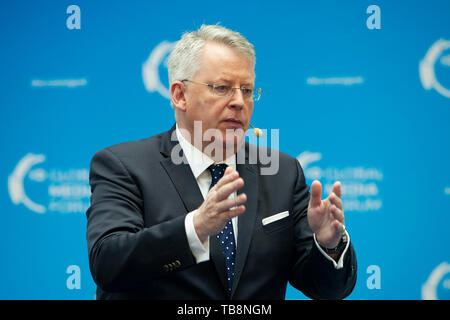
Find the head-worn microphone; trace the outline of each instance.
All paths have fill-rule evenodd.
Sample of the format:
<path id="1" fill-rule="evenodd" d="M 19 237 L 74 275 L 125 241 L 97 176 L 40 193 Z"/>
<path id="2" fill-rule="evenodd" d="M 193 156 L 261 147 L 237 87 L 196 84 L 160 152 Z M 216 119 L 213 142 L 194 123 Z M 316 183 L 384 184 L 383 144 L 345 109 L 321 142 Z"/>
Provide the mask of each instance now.
<path id="1" fill-rule="evenodd" d="M 263 134 L 262 130 L 258 128 L 256 128 L 252 125 L 249 122 L 249 124 L 253 129 L 254 133 L 257 138 L 260 138 Z"/>

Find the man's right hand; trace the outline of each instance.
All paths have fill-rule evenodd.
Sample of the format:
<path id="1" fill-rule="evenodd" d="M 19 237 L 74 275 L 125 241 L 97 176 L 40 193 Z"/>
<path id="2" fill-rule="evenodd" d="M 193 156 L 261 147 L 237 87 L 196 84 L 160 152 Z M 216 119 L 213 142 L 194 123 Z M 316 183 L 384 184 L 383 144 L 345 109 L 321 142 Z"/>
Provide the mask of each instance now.
<path id="1" fill-rule="evenodd" d="M 245 206 L 243 205 L 247 200 L 246 194 L 242 193 L 235 198 L 229 198 L 229 196 L 238 190 L 243 187 L 244 183 L 243 179 L 239 177 L 239 173 L 231 167 L 227 167 L 223 177 L 219 180 L 215 186 L 209 190 L 205 200 L 195 213 L 193 219 L 195 231 L 201 242 L 205 242 L 208 236 L 218 234 L 225 226 L 228 220 L 245 212 Z"/>

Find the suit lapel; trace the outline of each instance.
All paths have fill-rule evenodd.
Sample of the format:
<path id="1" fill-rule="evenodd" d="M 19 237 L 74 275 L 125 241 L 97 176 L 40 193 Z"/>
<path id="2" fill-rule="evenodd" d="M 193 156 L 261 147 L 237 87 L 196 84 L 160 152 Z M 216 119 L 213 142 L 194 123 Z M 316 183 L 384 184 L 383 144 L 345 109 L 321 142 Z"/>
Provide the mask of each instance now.
<path id="1" fill-rule="evenodd" d="M 164 168 L 170 178 L 183 202 L 187 212 L 190 212 L 198 208 L 203 203 L 203 197 L 190 167 L 181 149 L 182 157 L 183 160 L 181 164 L 174 164 L 170 156 L 173 148 L 179 146 L 178 140 L 176 139 L 175 126 L 173 126 L 172 129 L 162 135 L 161 140 L 161 146 L 160 151 L 165 158 L 161 160 L 161 164 Z"/>
<path id="2" fill-rule="evenodd" d="M 196 209 L 201 205 L 203 201 L 203 197 L 199 188 L 196 180 L 188 164 L 182 164 L 176 165 L 169 159 L 162 160 L 161 163 L 165 169 L 176 189 L 178 193 L 182 200 L 187 212 L 188 213 Z"/>

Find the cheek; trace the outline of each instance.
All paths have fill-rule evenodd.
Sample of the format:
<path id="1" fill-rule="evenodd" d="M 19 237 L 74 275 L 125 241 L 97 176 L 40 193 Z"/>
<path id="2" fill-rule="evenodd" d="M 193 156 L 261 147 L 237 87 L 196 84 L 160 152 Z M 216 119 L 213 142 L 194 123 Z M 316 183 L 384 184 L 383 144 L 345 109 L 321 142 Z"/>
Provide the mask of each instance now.
<path id="1" fill-rule="evenodd" d="M 251 120 L 252 115 L 253 111 L 253 104 L 251 104 L 247 106 L 244 110 L 245 110 L 243 114 L 246 119 L 247 123 L 248 124 Z"/>
<path id="2" fill-rule="evenodd" d="M 250 120 L 251 117 L 253 112 L 254 106 L 254 105 L 255 104 L 251 103 L 248 108 L 248 116 Z"/>
<path id="3" fill-rule="evenodd" d="M 190 101 L 187 109 L 188 111 L 188 116 L 193 120 L 202 120 L 205 115 L 208 111 L 208 103 L 209 105 L 208 99 L 200 98 L 202 97 L 197 97 L 197 98 Z"/>
<path id="4" fill-rule="evenodd" d="M 221 118 L 225 108 L 226 108 L 226 104 L 224 104 L 220 101 L 215 100 L 210 98 L 200 98 L 195 101 L 196 103 L 191 105 L 189 112 L 189 117 L 191 121 L 202 121 L 202 126 L 204 130 L 211 128 L 217 128 L 218 123 Z"/>
<path id="5" fill-rule="evenodd" d="M 204 111 L 207 116 L 209 122 L 218 122 L 221 117 L 224 113 L 227 107 L 225 103 L 223 101 L 219 100 L 210 99 L 204 102 L 206 107 Z"/>

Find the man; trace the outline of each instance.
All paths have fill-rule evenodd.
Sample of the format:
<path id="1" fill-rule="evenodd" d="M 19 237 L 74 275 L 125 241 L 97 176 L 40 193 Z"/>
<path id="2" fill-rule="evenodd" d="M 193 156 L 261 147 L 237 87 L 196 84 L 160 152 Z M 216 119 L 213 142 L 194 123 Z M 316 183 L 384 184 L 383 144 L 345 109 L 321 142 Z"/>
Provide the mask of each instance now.
<path id="1" fill-rule="evenodd" d="M 340 183 L 336 182 L 329 197 L 321 201 L 322 186 L 317 180 L 312 183 L 310 196 L 301 167 L 295 158 L 273 151 L 278 157 L 279 168 L 275 174 L 262 174 L 263 163 L 248 161 L 258 148 L 243 141 L 249 126 L 255 100 L 259 99 L 261 91 L 254 87 L 254 72 L 255 58 L 253 46 L 240 34 L 219 26 L 202 26 L 199 30 L 184 34 L 169 57 L 169 76 L 172 105 L 175 111 L 176 124 L 171 130 L 147 139 L 120 144 L 100 151 L 92 158 L 90 177 L 92 192 L 91 205 L 87 212 L 87 235 L 91 273 L 98 286 L 97 298 L 104 299 L 284 299 L 288 281 L 311 298 L 340 299 L 350 294 L 356 282 L 356 257 L 348 234 L 345 228 Z"/>

